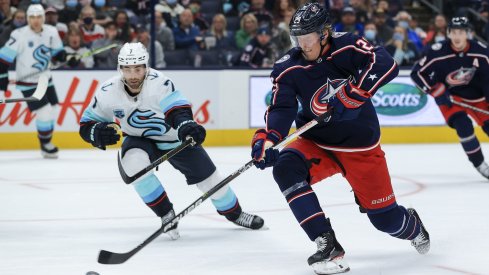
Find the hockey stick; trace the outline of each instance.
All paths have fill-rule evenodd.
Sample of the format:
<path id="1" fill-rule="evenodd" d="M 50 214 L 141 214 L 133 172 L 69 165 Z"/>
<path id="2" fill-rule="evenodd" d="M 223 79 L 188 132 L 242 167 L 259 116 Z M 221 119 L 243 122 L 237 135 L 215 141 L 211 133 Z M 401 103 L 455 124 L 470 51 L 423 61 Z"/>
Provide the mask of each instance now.
<path id="1" fill-rule="evenodd" d="M 193 139 L 190 137 L 185 140 L 182 144 L 176 147 L 164 155 L 159 158 L 149 165 L 133 175 L 134 176 L 128 176 L 123 169 L 120 156 L 118 151 L 118 166 L 120 174 L 123 180 L 126 184 L 129 184 L 133 182 L 160 164 L 169 159 L 190 145 L 194 143 Z"/>
<path id="2" fill-rule="evenodd" d="M 468 104 L 458 101 L 457 101 L 452 98 L 451 99 L 452 103 L 453 103 L 460 106 L 470 109 L 474 111 L 476 111 L 483 114 L 489 115 L 489 111 L 488 110 L 484 110 Z"/>
<path id="3" fill-rule="evenodd" d="M 49 79 L 47 75 L 42 73 L 39 77 L 36 89 L 32 95 L 32 96 L 25 98 L 0 99 L 0 104 L 10 103 L 15 102 L 27 102 L 38 101 L 42 99 L 46 92 L 49 83 Z"/>
<path id="4" fill-rule="evenodd" d="M 165 223 L 156 231 L 135 248 L 128 252 L 124 253 L 119 253 L 102 250 L 99 252 L 98 262 L 102 264 L 120 264 L 125 262 L 146 246 L 185 216 L 204 201 L 230 182 L 250 168 L 253 164 L 253 160 L 251 160 L 228 176 L 201 196 L 182 211 L 171 220 Z M 272 148 L 281 148 L 306 131 L 310 129 L 322 121 L 328 121 L 330 117 L 330 112 L 328 111 L 299 128 L 294 132 L 286 137 Z M 327 99 L 333 96 L 335 94 L 331 94 Z"/>

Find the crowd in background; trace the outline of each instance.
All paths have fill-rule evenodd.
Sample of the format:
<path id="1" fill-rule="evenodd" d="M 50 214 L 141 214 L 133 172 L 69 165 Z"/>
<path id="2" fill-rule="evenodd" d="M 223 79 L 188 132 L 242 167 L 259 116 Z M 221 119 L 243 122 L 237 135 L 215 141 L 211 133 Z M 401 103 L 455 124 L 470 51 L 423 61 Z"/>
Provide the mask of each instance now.
<path id="1" fill-rule="evenodd" d="M 288 23 L 297 8 L 310 0 L 159 0 L 154 9 L 155 27 L 154 60 L 156 68 L 162 68 L 186 66 L 195 67 L 236 67 L 271 68 L 274 62 L 292 47 L 288 31 Z M 152 46 L 150 32 L 150 0 L 0 0 L 0 47 L 6 43 L 12 31 L 27 24 L 25 11 L 30 3 L 41 3 L 45 8 L 45 23 L 55 26 L 64 42 L 67 53 L 71 55 L 81 55 L 88 51 L 115 43 L 121 45 L 126 42 L 142 42 L 152 53 Z M 350 32 L 363 36 L 373 44 L 384 46 L 400 66 L 410 66 L 418 59 L 425 49 L 434 43 L 446 40 L 447 17 L 442 14 L 434 15 L 426 27 L 420 27 L 415 14 L 410 14 L 407 9 L 421 5 L 417 0 L 316 0 L 330 9 L 332 24 L 337 32 Z M 70 62 L 64 67 L 77 69 L 84 68 L 116 69 L 118 48 L 83 58 L 78 62 Z M 489 1 L 451 1 L 457 7 L 475 7 L 482 17 L 487 19 L 489 15 Z M 489 27 L 484 25 L 477 30 L 482 38 L 489 38 Z"/>

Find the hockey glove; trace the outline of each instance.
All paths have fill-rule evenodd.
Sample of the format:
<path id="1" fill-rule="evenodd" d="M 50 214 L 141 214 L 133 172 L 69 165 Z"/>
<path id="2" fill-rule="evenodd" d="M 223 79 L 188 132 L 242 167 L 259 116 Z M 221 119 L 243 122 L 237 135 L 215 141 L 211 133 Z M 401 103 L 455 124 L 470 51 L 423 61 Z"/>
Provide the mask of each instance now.
<path id="1" fill-rule="evenodd" d="M 69 58 L 67 63 L 70 68 L 74 68 L 78 66 L 80 64 L 80 60 L 74 56 L 73 56 Z"/>
<path id="2" fill-rule="evenodd" d="M 346 83 L 336 95 L 329 99 L 328 108 L 332 112 L 331 121 L 338 121 L 351 120 L 357 118 L 365 101 L 369 99 L 371 95 L 365 91 L 358 88 L 349 82 Z"/>
<path id="3" fill-rule="evenodd" d="M 271 147 L 281 140 L 280 134 L 275 131 L 267 131 L 264 129 L 260 129 L 256 131 L 254 136 L 252 140 L 252 150 L 251 155 L 254 161 L 254 165 L 258 168 L 262 169 L 273 166 L 278 159 L 279 155 L 279 151 Z"/>
<path id="4" fill-rule="evenodd" d="M 434 97 L 435 101 L 438 106 L 444 105 L 448 107 L 448 108 L 452 107 L 452 103 L 450 97 L 450 95 L 446 88 L 446 86 L 442 83 L 438 83 L 433 86 L 433 87 L 429 93 Z"/>
<path id="5" fill-rule="evenodd" d="M 8 87 L 8 83 L 9 83 L 8 77 L 4 77 L 0 78 L 0 91 L 6 92 Z"/>
<path id="6" fill-rule="evenodd" d="M 115 123 L 111 122 L 98 122 L 92 126 L 90 132 L 90 136 L 91 144 L 95 147 L 105 150 L 107 145 L 111 145 L 115 144 L 120 140 L 120 136 L 116 130 L 119 129 L 119 125 Z"/>
<path id="7" fill-rule="evenodd" d="M 196 123 L 195 121 L 191 120 L 187 120 L 180 123 L 180 124 L 177 128 L 178 134 L 178 138 L 182 141 L 183 141 L 189 136 L 193 139 L 194 143 L 192 144 L 193 146 L 202 144 L 205 139 L 206 135 L 206 131 L 204 127 Z"/>

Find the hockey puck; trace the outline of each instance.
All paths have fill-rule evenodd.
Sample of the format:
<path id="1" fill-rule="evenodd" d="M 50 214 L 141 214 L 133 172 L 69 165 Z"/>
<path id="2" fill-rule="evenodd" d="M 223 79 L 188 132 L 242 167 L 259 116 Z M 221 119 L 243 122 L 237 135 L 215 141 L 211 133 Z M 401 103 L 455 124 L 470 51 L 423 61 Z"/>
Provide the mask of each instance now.
<path id="1" fill-rule="evenodd" d="M 88 275 L 100 275 L 100 274 L 94 271 L 89 271 L 85 274 Z"/>

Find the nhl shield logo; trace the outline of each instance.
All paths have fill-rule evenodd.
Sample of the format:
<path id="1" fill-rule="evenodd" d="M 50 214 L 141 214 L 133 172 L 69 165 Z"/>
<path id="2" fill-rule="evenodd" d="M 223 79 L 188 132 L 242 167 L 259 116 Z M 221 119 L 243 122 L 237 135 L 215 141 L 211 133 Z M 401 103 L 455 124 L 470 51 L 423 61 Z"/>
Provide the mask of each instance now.
<path id="1" fill-rule="evenodd" d="M 28 47 L 32 48 L 34 46 L 34 42 L 33 41 L 29 41 L 28 43 Z"/>
<path id="2" fill-rule="evenodd" d="M 123 109 L 114 109 L 113 112 L 115 117 L 119 118 L 120 119 L 124 118 L 125 114 Z"/>

